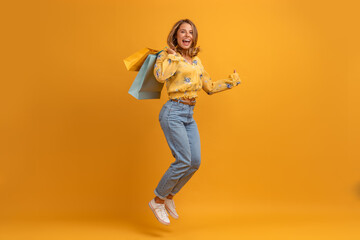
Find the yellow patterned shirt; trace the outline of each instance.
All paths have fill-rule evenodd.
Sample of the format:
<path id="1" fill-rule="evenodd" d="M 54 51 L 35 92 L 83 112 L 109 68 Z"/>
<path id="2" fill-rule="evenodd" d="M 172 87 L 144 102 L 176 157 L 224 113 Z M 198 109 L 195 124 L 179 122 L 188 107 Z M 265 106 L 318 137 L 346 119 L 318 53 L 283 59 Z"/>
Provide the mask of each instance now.
<path id="1" fill-rule="evenodd" d="M 218 80 L 213 82 L 208 74 L 205 70 L 198 56 L 193 57 L 191 62 L 188 61 L 178 53 L 176 55 L 167 53 L 167 46 L 158 54 L 154 68 L 154 75 L 158 82 L 165 83 L 169 99 L 190 98 L 198 98 L 197 92 L 203 89 L 208 95 L 230 89 L 240 83 L 240 78 L 237 72 L 229 75 L 229 78 Z"/>

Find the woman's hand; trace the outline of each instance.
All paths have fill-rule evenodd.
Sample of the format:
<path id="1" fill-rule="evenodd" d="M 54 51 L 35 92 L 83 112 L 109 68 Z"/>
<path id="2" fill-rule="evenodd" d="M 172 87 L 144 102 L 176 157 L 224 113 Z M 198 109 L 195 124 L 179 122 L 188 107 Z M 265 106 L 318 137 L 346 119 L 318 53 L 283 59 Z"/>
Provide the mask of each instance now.
<path id="1" fill-rule="evenodd" d="M 233 85 L 235 86 L 241 83 L 241 81 L 240 77 L 234 68 L 234 73 L 229 76 L 233 79 Z"/>
<path id="2" fill-rule="evenodd" d="M 176 51 L 175 53 L 174 49 L 168 48 L 167 49 L 168 54 L 172 54 L 176 55 Z"/>

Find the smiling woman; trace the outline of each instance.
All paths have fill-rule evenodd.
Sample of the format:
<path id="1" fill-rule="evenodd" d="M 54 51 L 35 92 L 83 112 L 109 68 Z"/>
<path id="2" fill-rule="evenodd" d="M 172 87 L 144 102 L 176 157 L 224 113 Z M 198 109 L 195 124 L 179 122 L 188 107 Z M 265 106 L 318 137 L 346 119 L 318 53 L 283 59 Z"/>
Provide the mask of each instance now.
<path id="1" fill-rule="evenodd" d="M 182 24 L 179 29 L 177 35 L 177 39 L 180 47 L 184 49 L 190 47 L 190 43 L 192 42 L 192 37 L 193 33 L 192 26 L 189 24 Z"/>
<path id="2" fill-rule="evenodd" d="M 163 224 L 168 225 L 170 222 L 166 210 L 175 220 L 179 217 L 175 208 L 173 197 L 190 179 L 199 168 L 200 164 L 200 138 L 196 122 L 193 118 L 193 112 L 198 92 L 202 89 L 209 94 L 220 92 L 232 88 L 240 83 L 239 75 L 234 71 L 228 78 L 212 82 L 210 77 L 202 65 L 200 58 L 196 55 L 200 52 L 197 46 L 198 32 L 192 21 L 185 19 L 177 22 L 173 27 L 168 37 L 168 42 L 169 47 L 165 47 L 159 54 L 154 67 L 154 73 L 156 80 L 162 83 L 166 83 L 169 100 L 165 103 L 160 112 L 159 117 L 160 124 L 175 160 L 170 166 L 163 176 L 154 192 L 156 197 L 149 202 L 149 206 L 158 220 Z"/>
<path id="3" fill-rule="evenodd" d="M 184 19 L 177 22 L 173 27 L 171 31 L 168 36 L 167 42 L 170 48 L 170 52 L 168 53 L 176 53 L 171 51 L 172 50 L 179 51 L 183 50 L 182 51 L 184 54 L 185 59 L 187 59 L 195 56 L 199 53 L 200 49 L 200 47 L 195 47 L 197 44 L 198 37 L 198 33 L 197 29 L 195 25 L 192 21 L 188 19 Z"/>

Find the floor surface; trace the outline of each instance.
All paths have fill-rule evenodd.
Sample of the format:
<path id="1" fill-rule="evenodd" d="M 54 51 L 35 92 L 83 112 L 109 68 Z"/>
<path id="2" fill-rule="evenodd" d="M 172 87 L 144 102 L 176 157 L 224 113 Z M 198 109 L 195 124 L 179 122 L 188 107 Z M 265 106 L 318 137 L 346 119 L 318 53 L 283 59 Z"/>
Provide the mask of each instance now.
<path id="1" fill-rule="evenodd" d="M 360 240 L 360 216 L 359 211 L 354 211 L 350 208 L 331 208 L 311 207 L 307 208 L 287 207 L 260 207 L 250 206 L 232 210 L 226 207 L 216 211 L 211 211 L 207 208 L 184 211 L 179 210 L 180 218 L 176 220 L 171 218 L 171 226 L 165 226 L 157 222 L 151 211 L 146 207 L 141 208 L 138 212 L 128 215 L 127 218 L 70 220 L 71 219 L 53 220 L 37 219 L 2 221 L 0 225 L 0 240 L 58 240 L 63 239 L 70 240 L 74 239 L 103 240 L 124 239 L 128 240 L 137 239 L 228 239 L 265 240 L 269 239 L 280 240 L 308 240 L 312 239 L 320 240 L 324 239 L 355 240 Z"/>

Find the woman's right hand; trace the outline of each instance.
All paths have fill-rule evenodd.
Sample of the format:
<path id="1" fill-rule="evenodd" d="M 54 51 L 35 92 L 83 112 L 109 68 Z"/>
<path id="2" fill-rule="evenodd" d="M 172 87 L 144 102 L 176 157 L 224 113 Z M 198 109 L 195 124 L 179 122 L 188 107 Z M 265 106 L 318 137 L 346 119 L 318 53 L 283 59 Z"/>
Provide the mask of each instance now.
<path id="1" fill-rule="evenodd" d="M 176 55 L 176 53 L 173 49 L 169 48 L 167 48 L 167 50 L 168 54 L 172 54 Z"/>

